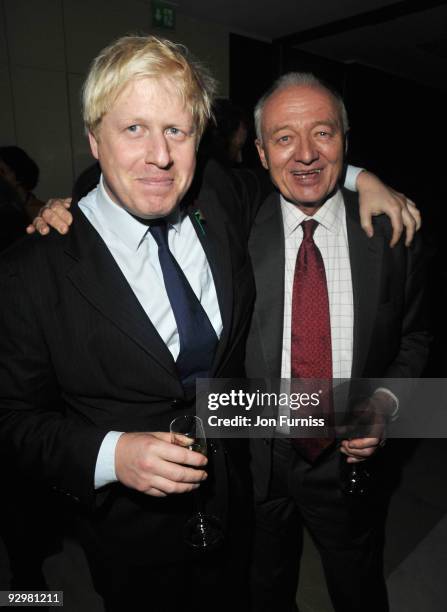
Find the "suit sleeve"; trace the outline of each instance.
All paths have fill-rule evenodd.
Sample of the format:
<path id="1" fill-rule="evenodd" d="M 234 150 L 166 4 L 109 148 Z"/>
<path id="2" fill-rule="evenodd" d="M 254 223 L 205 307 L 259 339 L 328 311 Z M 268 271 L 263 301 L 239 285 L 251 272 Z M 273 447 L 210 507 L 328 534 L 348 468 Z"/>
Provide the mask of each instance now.
<path id="1" fill-rule="evenodd" d="M 94 503 L 94 472 L 98 451 L 106 432 L 75 416 L 74 411 L 68 411 L 52 365 L 44 334 L 39 324 L 41 313 L 35 305 L 23 279 L 16 268 L 5 262 L 0 262 L 0 293 L 2 297 L 2 307 L 0 313 L 0 448 L 3 461 L 9 470 L 17 469 L 17 479 L 23 473 L 70 498 L 89 505 Z"/>
<path id="2" fill-rule="evenodd" d="M 378 387 L 388 389 L 398 398 L 399 404 L 397 428 L 405 416 L 406 422 L 411 422 L 413 412 L 412 399 L 418 386 L 418 378 L 422 376 L 428 357 L 431 336 L 428 330 L 428 321 L 425 289 L 426 263 L 420 236 L 416 236 L 413 245 L 407 249 L 402 242 L 393 249 L 389 249 L 387 265 L 391 273 L 391 284 L 390 293 L 395 296 L 392 305 L 393 318 L 390 319 L 390 326 L 384 351 L 392 357 L 383 371 L 383 378 L 374 379 L 369 382 L 365 380 L 371 393 Z M 388 232 L 384 240 L 389 241 Z"/>
<path id="3" fill-rule="evenodd" d="M 404 295 L 404 302 L 402 306 L 402 318 L 401 341 L 396 357 L 388 368 L 387 377 L 392 378 L 415 378 L 421 376 L 427 361 L 431 336 L 429 332 L 426 297 L 426 260 L 423 251 L 421 238 L 417 235 L 413 245 L 409 248 L 402 246 L 402 249 L 408 249 L 405 253 L 406 263 L 406 271 Z"/>

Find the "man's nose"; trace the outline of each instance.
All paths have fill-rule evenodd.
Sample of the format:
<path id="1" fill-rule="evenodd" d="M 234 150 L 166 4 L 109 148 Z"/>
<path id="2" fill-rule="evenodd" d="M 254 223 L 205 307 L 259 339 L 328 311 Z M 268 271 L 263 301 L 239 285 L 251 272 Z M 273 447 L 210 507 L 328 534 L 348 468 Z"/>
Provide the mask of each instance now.
<path id="1" fill-rule="evenodd" d="M 148 140 L 145 157 L 145 162 L 148 164 L 153 164 L 160 168 L 166 168 L 172 163 L 172 159 L 169 144 L 164 134 L 151 134 Z"/>
<path id="2" fill-rule="evenodd" d="M 308 137 L 304 137 L 297 139 L 294 153 L 295 161 L 301 162 L 305 164 L 310 164 L 314 161 L 319 157 L 318 149 L 315 144 L 312 138 Z"/>

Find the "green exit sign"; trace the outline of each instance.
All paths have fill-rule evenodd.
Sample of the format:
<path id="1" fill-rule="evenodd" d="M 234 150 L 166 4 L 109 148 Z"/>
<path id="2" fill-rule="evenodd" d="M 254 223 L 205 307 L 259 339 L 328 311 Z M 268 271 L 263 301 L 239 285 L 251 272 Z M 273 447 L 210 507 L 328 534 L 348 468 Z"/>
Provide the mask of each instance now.
<path id="1" fill-rule="evenodd" d="M 155 27 L 174 30 L 175 28 L 175 8 L 170 4 L 153 0 L 152 3 L 152 25 Z"/>

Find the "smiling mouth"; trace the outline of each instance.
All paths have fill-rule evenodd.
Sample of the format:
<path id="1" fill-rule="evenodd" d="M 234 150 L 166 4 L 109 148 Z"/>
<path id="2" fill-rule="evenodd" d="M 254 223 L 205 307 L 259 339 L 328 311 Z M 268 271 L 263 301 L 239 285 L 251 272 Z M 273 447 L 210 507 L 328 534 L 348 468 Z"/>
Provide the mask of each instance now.
<path id="1" fill-rule="evenodd" d="M 156 183 L 164 183 L 173 182 L 174 179 L 170 177 L 141 177 L 136 180 L 138 180 L 142 182 L 158 184 Z"/>
<path id="2" fill-rule="evenodd" d="M 147 187 L 157 189 L 164 189 L 169 188 L 174 184 L 174 179 L 165 177 L 161 178 L 147 177 L 149 178 L 142 178 L 136 179 L 139 183 Z"/>
<path id="3" fill-rule="evenodd" d="M 314 175 L 320 175 L 322 171 L 322 169 L 314 169 L 312 170 L 299 171 L 297 170 L 295 171 L 291 171 L 292 175 L 300 177 L 304 177 Z"/>

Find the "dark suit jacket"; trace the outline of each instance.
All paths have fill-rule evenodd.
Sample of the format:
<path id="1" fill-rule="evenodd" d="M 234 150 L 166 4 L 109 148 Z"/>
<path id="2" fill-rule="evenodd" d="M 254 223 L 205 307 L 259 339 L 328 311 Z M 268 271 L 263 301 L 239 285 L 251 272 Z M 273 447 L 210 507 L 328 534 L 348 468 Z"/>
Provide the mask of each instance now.
<path id="1" fill-rule="evenodd" d="M 19 469 L 44 481 L 48 487 L 89 508 L 85 515 L 83 534 L 87 543 L 102 550 L 102 554 L 127 554 L 148 560 L 148 550 L 155 561 L 174 560 L 186 516 L 191 513 L 191 495 L 157 499 L 129 490 L 117 483 L 95 493 L 94 472 L 99 448 L 107 431 L 169 431 L 169 423 L 176 416 L 190 410 L 171 355 L 145 313 L 101 238 L 75 204 L 73 208 L 74 222 L 69 234 L 63 237 L 54 232 L 47 238 L 33 236 L 4 256 L 0 264 L 0 283 L 3 301 L 0 319 L 0 448 L 8 461 L 14 461 Z M 247 226 L 230 180 L 216 164 L 210 164 L 194 206 L 202 212 L 205 236 L 191 212 L 191 218 L 208 257 L 216 287 L 223 323 L 223 331 L 211 371 L 213 377 L 241 377 L 248 329 L 254 296 L 254 285 L 247 249 Z M 214 488 L 220 495 L 227 490 L 226 464 L 231 463 L 235 450 L 230 443 L 218 446 L 213 461 L 217 467 Z M 222 510 L 225 494 L 218 501 Z"/>
<path id="2" fill-rule="evenodd" d="M 419 236 L 410 248 L 406 248 L 402 239 L 394 249 L 389 248 L 391 229 L 387 217 L 376 217 L 374 238 L 369 239 L 360 226 L 357 195 L 343 190 L 345 204 L 353 289 L 354 313 L 353 331 L 354 329 L 352 378 L 412 378 L 421 374 L 428 353 L 428 336 L 422 310 L 424 277 Z M 254 270 L 257 295 L 253 319 L 247 346 L 246 371 L 250 378 L 280 378 L 283 329 L 284 283 L 285 256 L 283 224 L 278 193 L 274 193 L 265 200 L 258 213 L 250 237 L 249 248 Z M 266 440 L 253 440 L 251 445 L 256 497 L 263 498 L 267 493 L 270 471 L 271 444 Z"/>
<path id="3" fill-rule="evenodd" d="M 20 201 L 17 194 L 7 181 L 0 177 L 0 251 L 2 251 L 19 239 L 25 237 L 25 228 L 29 221 L 27 214 L 23 205 Z"/>

